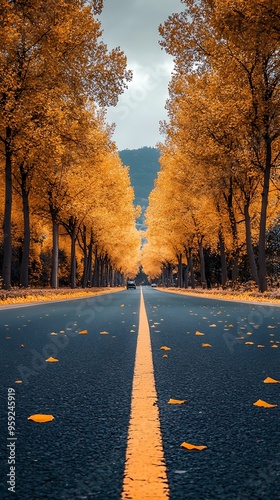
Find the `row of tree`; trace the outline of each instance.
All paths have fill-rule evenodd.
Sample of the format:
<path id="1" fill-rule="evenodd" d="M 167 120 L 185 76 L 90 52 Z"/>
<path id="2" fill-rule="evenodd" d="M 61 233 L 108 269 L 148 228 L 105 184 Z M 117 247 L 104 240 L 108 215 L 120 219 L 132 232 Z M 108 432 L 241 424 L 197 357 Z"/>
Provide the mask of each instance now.
<path id="1" fill-rule="evenodd" d="M 91 285 L 120 284 L 125 275 L 137 272 L 140 237 L 134 225 L 138 212 L 133 205 L 134 194 L 130 182 L 128 169 L 123 166 L 111 137 L 112 131 L 106 123 L 103 108 L 114 105 L 132 77 L 126 66 L 126 58 L 119 48 L 109 51 L 101 38 L 101 26 L 97 18 L 102 8 L 102 1 L 62 0 L 0 0 L 0 100 L 1 200 L 0 215 L 3 222 L 1 235 L 2 285 L 7 289 L 14 285 L 28 286 L 36 278 L 36 284 L 42 283 L 37 270 L 49 261 L 48 269 L 43 272 L 48 275 L 52 287 L 58 287 L 60 276 L 64 283 L 76 287 L 77 277 L 83 286 Z M 59 257 L 61 261 L 69 260 L 63 271 L 59 267 Z M 66 268 L 70 274 L 66 280 Z"/>
<path id="2" fill-rule="evenodd" d="M 267 230 L 278 224 L 279 214 L 280 104 L 280 3 L 276 0 L 233 0 L 229 2 L 222 0 L 182 0 L 186 7 L 184 12 L 172 15 L 160 28 L 161 44 L 169 54 L 174 55 L 175 69 L 170 85 L 167 106 L 169 121 L 161 126 L 166 141 L 161 145 L 161 169 L 154 190 L 151 194 L 147 217 L 147 244 L 144 250 L 144 270 L 155 276 L 162 268 L 166 274 L 176 263 L 178 271 L 178 285 L 182 284 L 182 267 L 194 285 L 193 260 L 200 261 L 200 282 L 204 286 L 206 282 L 205 256 L 218 251 L 220 255 L 220 283 L 225 286 L 229 279 L 236 281 L 240 273 L 240 265 L 246 263 L 248 270 L 243 276 L 254 281 L 263 293 L 267 288 Z"/>

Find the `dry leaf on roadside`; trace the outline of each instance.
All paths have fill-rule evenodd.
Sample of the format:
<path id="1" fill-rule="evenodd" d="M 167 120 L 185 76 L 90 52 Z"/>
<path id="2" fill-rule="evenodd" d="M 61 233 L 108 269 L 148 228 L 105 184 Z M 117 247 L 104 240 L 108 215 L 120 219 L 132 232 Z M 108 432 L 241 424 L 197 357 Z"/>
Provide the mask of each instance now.
<path id="1" fill-rule="evenodd" d="M 198 451 L 202 450 L 207 449 L 207 446 L 203 445 L 195 445 L 187 442 L 183 442 L 180 446 L 186 449 L 191 450 L 200 450 Z"/>
<path id="2" fill-rule="evenodd" d="M 277 380 L 270 377 L 268 377 L 262 382 L 266 383 L 270 383 L 271 384 L 276 383 L 280 383 L 280 381 Z"/>
<path id="3" fill-rule="evenodd" d="M 50 357 L 44 361 L 48 362 L 58 362 L 59 360 L 53 357 Z"/>
<path id="4" fill-rule="evenodd" d="M 29 420 L 40 423 L 50 422 L 50 421 L 54 420 L 54 416 L 53 415 L 45 414 L 33 414 L 35 415 L 31 415 L 28 419 Z"/>
<path id="5" fill-rule="evenodd" d="M 160 349 L 160 350 L 164 350 L 167 351 L 172 349 L 166 346 L 162 346 Z"/>
<path id="6" fill-rule="evenodd" d="M 266 402 L 260 399 L 258 400 L 254 403 L 252 404 L 255 406 L 269 408 L 277 407 L 279 405 L 274 405 Z"/>
<path id="7" fill-rule="evenodd" d="M 181 400 L 173 399 L 171 398 L 168 402 L 168 404 L 176 405 L 180 405 L 186 403 L 187 400 Z"/>

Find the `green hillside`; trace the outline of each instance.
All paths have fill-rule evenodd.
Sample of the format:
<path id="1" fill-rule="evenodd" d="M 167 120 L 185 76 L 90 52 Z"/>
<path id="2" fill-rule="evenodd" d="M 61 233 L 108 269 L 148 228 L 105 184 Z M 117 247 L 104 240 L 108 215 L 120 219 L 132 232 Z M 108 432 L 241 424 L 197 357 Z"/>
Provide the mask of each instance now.
<path id="1" fill-rule="evenodd" d="M 144 213 L 148 205 L 148 198 L 150 193 L 154 187 L 154 182 L 157 176 L 157 172 L 160 170 L 159 161 L 159 150 L 151 147 L 143 147 L 143 148 L 132 150 L 126 149 L 119 152 L 123 164 L 130 167 L 130 173 L 131 183 L 134 189 L 135 195 L 135 205 L 141 205 L 143 214 L 138 223 L 139 228 L 143 227 L 144 217 Z"/>

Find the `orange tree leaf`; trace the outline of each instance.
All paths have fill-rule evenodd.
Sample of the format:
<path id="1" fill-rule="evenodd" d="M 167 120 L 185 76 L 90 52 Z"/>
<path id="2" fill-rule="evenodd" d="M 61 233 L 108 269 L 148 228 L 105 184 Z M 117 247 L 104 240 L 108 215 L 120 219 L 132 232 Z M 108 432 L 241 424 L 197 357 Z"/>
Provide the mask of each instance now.
<path id="1" fill-rule="evenodd" d="M 203 445 L 195 445 L 187 442 L 183 442 L 181 445 L 181 447 L 189 450 L 200 450 L 198 451 L 202 450 L 207 449 L 207 446 Z"/>
<path id="2" fill-rule="evenodd" d="M 29 420 L 40 423 L 50 422 L 50 421 L 54 420 L 54 416 L 49 414 L 36 414 L 29 416 L 28 419 Z"/>

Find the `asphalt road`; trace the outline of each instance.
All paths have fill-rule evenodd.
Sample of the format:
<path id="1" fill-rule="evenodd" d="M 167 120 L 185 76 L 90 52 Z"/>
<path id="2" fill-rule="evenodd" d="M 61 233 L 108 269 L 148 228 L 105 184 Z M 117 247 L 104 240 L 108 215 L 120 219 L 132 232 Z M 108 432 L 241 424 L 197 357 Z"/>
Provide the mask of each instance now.
<path id="1" fill-rule="evenodd" d="M 1 498 L 14 498 L 22 500 L 43 499 L 71 500 L 78 499 L 119 500 L 121 492 L 123 477 L 139 314 L 139 290 L 129 290 L 97 297 L 0 310 L 1 404 Z M 280 498 L 280 435 L 279 428 L 280 384 L 263 384 L 267 376 L 280 380 L 279 348 L 272 348 L 280 339 L 280 308 L 206 299 L 162 292 L 144 287 L 145 304 L 150 326 L 161 426 L 171 500 L 184 499 L 272 500 Z M 8 388 L 14 389 L 16 408 L 16 493 L 7 492 L 8 444 L 7 412 Z M 54 422 L 37 424 L 26 419 L 34 413 L 54 414 Z M 179 446 L 184 441 L 208 447 L 202 451 L 188 451 Z M 259 399 L 279 405 L 275 408 L 260 408 L 253 405 Z M 167 404 L 169 398 L 186 399 L 187 403 L 179 406 Z M 171 348 L 166 359 L 160 347 L 165 345 Z M 51 356 L 60 362 L 48 363 L 44 360 Z M 201 347 L 206 342 L 213 347 Z M 89 333 L 79 335 L 85 328 Z M 197 330 L 205 335 L 196 335 Z"/>

